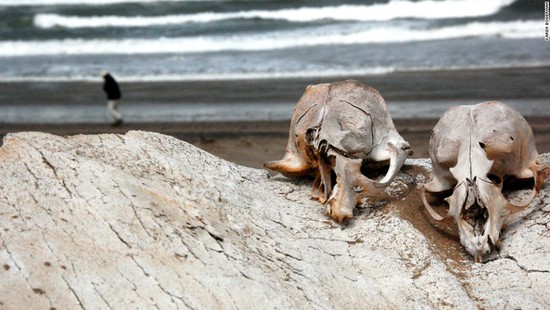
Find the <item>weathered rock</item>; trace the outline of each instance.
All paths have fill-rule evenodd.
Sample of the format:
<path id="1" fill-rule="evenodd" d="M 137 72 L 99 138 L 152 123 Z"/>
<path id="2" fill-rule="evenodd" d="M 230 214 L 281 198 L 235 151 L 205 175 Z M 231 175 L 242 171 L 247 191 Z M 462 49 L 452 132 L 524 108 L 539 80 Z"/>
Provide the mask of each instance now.
<path id="1" fill-rule="evenodd" d="M 308 198 L 312 180 L 295 181 L 282 177 L 269 177 L 265 171 L 234 165 L 169 136 L 143 132 L 130 132 L 125 135 L 106 135 L 61 137 L 40 133 L 8 134 L 0 151 L 0 308 L 165 308 L 386 308 L 476 308 L 549 308 L 550 267 L 548 183 L 531 207 L 514 220 L 502 234 L 503 248 L 484 264 L 475 264 L 461 248 L 455 232 L 443 232 L 409 219 L 405 214 L 416 216 L 424 212 L 416 191 L 416 182 L 429 180 L 427 160 L 408 160 L 382 201 L 368 202 L 357 209 L 353 220 L 344 225 L 337 225 L 322 213 L 323 206 Z"/>

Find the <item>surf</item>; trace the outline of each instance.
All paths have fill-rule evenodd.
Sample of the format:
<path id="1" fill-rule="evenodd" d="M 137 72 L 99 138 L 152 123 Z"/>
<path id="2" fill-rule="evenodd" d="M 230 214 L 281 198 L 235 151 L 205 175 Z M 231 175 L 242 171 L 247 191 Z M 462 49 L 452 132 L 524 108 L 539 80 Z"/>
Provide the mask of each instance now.
<path id="1" fill-rule="evenodd" d="M 118 16 L 114 15 L 100 16 L 79 16 L 44 13 L 35 14 L 34 25 L 41 28 L 50 28 L 54 27 L 73 28 L 122 27 L 139 27 L 160 26 L 191 23 L 206 23 L 234 19 L 251 19 L 280 20 L 301 23 L 327 20 L 338 21 L 353 21 L 366 22 L 387 21 L 397 19 L 433 19 L 466 18 L 489 16 L 495 14 L 502 8 L 511 4 L 515 0 L 459 0 L 431 1 L 427 0 L 416 2 L 397 0 L 382 4 L 360 5 L 349 5 L 314 7 L 305 7 L 274 10 L 254 10 L 231 12 L 203 12 L 192 14 L 182 14 L 158 16 Z"/>
<path id="2" fill-rule="evenodd" d="M 446 27 L 421 29 L 413 28 L 385 26 L 349 32 L 336 29 L 329 33 L 318 31 L 303 30 L 297 31 L 283 31 L 251 35 L 233 35 L 227 36 L 219 35 L 192 37 L 159 38 L 149 39 L 142 38 L 108 39 L 78 39 L 15 41 L 0 41 L 0 57 L 48 55 L 124 54 L 194 53 L 233 51 L 263 51 L 318 46 L 343 45 L 378 43 L 412 42 L 473 37 L 495 36 L 504 39 L 517 39 L 542 38 L 540 22 L 519 20 L 506 22 L 473 22 Z"/>

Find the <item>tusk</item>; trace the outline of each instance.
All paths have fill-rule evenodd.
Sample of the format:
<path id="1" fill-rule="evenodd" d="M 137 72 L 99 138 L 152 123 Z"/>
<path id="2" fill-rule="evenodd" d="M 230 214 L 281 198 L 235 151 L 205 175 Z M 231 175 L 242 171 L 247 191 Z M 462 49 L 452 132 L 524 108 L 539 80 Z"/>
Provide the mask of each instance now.
<path id="1" fill-rule="evenodd" d="M 333 190 L 332 178 L 331 173 L 334 165 L 331 161 L 331 157 L 327 152 L 329 146 L 324 140 L 319 147 L 319 155 L 320 157 L 318 166 L 319 172 L 320 181 L 323 186 L 324 195 L 322 203 L 328 201 L 331 194 Z"/>
<path id="2" fill-rule="evenodd" d="M 481 254 L 475 254 L 474 257 L 476 263 L 483 263 L 483 258 Z"/>
<path id="3" fill-rule="evenodd" d="M 550 171 L 550 168 L 540 169 L 539 171 L 538 165 L 534 164 L 528 168 L 532 171 L 534 179 L 534 183 L 533 188 L 530 195 L 525 202 L 518 205 L 513 204 L 508 202 L 506 206 L 510 213 L 508 216 L 510 216 L 525 209 L 536 197 L 540 191 L 545 180 L 547 176 Z"/>
<path id="4" fill-rule="evenodd" d="M 321 177 L 319 176 L 317 176 L 314 181 L 312 186 L 312 190 L 311 194 L 312 198 L 319 200 L 322 203 L 324 203 L 324 194 L 321 181 Z"/>
<path id="5" fill-rule="evenodd" d="M 403 164 L 408 156 L 412 154 L 412 150 L 408 146 L 408 144 L 406 148 L 399 148 L 392 143 L 388 141 L 388 147 L 390 154 L 390 166 L 387 173 L 382 180 L 374 183 L 374 187 L 386 187 L 394 178 L 398 173 Z"/>
<path id="6" fill-rule="evenodd" d="M 438 221 L 442 221 L 447 216 L 443 217 L 436 212 L 431 206 L 426 199 L 425 195 L 426 193 L 424 185 L 420 185 L 420 193 L 422 201 L 424 205 L 424 206 L 433 218 Z"/>

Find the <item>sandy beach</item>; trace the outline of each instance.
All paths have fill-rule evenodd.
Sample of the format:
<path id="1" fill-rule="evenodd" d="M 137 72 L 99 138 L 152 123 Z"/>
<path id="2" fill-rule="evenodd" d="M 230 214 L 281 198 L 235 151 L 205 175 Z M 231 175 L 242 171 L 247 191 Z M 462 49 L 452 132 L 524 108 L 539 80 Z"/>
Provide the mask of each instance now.
<path id="1" fill-rule="evenodd" d="M 163 123 L 126 124 L 116 129 L 105 124 L 67 124 L 62 126 L 43 124 L 24 124 L 12 125 L 0 124 L 0 130 L 3 134 L 8 132 L 35 131 L 47 132 L 60 135 L 115 133 L 122 134 L 130 130 L 141 130 L 164 133 L 188 142 L 222 158 L 238 164 L 260 169 L 265 161 L 279 159 L 283 156 L 287 142 L 289 122 L 234 122 L 222 123 Z M 428 158 L 428 152 L 427 148 L 431 131 L 437 120 L 432 119 L 416 119 L 414 120 L 396 120 L 395 123 L 398 130 L 405 139 L 410 143 L 414 153 L 412 157 L 417 158 Z M 550 118 L 546 117 L 527 119 L 533 129 L 539 153 L 550 152 Z"/>
<path id="2" fill-rule="evenodd" d="M 165 104 L 186 105 L 199 103 L 208 104 L 217 103 L 227 105 L 235 104 L 260 103 L 266 105 L 283 102 L 292 105 L 298 100 L 307 85 L 351 78 L 364 82 L 378 89 L 389 105 L 400 103 L 415 102 L 431 103 L 435 105 L 439 102 L 476 103 L 488 100 L 498 100 L 507 102 L 536 100 L 538 109 L 526 118 L 533 129 L 539 153 L 550 152 L 550 68 L 541 67 L 489 70 L 474 70 L 394 73 L 385 75 L 340 77 L 309 79 L 288 79 L 174 82 L 121 82 L 124 97 L 121 104 L 128 109 L 134 104 L 150 104 L 153 110 L 155 104 Z M 61 135 L 110 133 L 124 133 L 130 130 L 144 130 L 168 134 L 193 144 L 225 159 L 246 166 L 260 168 L 265 161 L 282 158 L 287 143 L 290 114 L 286 120 L 245 121 L 215 121 L 181 122 L 175 121 L 127 122 L 121 127 L 110 127 L 107 119 L 90 122 L 67 123 L 27 122 L 14 122 L 1 112 L 3 107 L 14 106 L 64 104 L 78 109 L 87 106 L 104 107 L 104 96 L 99 82 L 18 82 L 0 83 L 0 137 L 10 132 L 31 131 L 41 131 Z M 423 117 L 421 112 L 407 117 L 401 117 L 394 120 L 397 129 L 413 148 L 415 157 L 428 157 L 427 147 L 432 128 L 438 122 L 436 117 Z"/>

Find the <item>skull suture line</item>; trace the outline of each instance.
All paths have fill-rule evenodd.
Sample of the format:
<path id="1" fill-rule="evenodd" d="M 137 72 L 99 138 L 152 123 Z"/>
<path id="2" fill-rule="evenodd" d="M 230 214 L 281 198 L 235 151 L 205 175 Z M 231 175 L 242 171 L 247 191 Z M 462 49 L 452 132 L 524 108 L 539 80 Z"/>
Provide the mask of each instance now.
<path id="1" fill-rule="evenodd" d="M 308 86 L 296 106 L 292 116 L 287 147 L 283 159 L 264 163 L 265 168 L 277 171 L 288 177 L 312 175 L 316 176 L 311 195 L 326 205 L 326 213 L 339 222 L 352 217 L 354 208 L 365 195 L 376 195 L 391 183 L 403 164 L 407 156 L 412 154 L 409 144 L 398 134 L 384 100 L 376 90 L 356 81 L 349 80 L 341 82 Z M 361 167 L 366 164 L 376 162 L 387 162 L 389 159 L 390 165 L 389 170 L 380 181 L 371 180 L 361 173 Z"/>
<path id="2" fill-rule="evenodd" d="M 444 114 L 434 128 L 430 140 L 429 151 L 433 168 L 433 180 L 421 187 L 421 194 L 424 205 L 434 219 L 440 220 L 444 218 L 435 212 L 425 198 L 425 191 L 438 193 L 452 190 L 452 194 L 445 199 L 450 206 L 446 217 L 453 217 L 458 226 L 461 243 L 477 262 L 481 262 L 484 254 L 490 251 L 491 245 L 500 247 L 499 235 L 506 213 L 518 210 L 519 206 L 514 206 L 507 201 L 501 191 L 505 179 L 512 176 L 521 179 L 534 178 L 534 186 L 530 197 L 524 206 L 528 205 L 538 193 L 549 171 L 537 163 L 537 153 L 531 128 L 524 118 L 516 111 L 503 103 L 492 101 L 470 106 L 457 106 L 450 109 Z"/>

